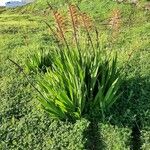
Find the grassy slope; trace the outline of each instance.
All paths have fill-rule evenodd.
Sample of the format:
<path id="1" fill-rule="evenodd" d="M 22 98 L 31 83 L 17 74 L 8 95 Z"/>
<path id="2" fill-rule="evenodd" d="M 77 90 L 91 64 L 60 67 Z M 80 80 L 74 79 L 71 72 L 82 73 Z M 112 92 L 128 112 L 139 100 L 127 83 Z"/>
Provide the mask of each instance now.
<path id="1" fill-rule="evenodd" d="M 39 1 L 35 4 L 13 10 L 7 10 L 0 15 L 0 81 L 1 90 L 0 95 L 1 99 L 0 112 L 0 149 L 60 149 L 58 148 L 71 150 L 75 149 L 101 149 L 102 145 L 104 149 L 120 150 L 129 148 L 138 149 L 141 145 L 144 150 L 150 150 L 150 93 L 149 89 L 150 85 L 150 54 L 148 44 L 149 40 L 148 33 L 148 29 L 150 25 L 148 22 L 149 12 L 143 10 L 144 1 L 134 10 L 131 5 L 125 4 L 118 4 L 114 2 L 110 2 L 94 0 L 95 1 L 90 3 L 86 1 L 79 3 L 81 9 L 89 13 L 95 20 L 101 34 L 101 41 L 102 46 L 119 52 L 119 61 L 122 65 L 126 59 L 127 60 L 129 53 L 135 50 L 126 69 L 127 79 L 124 83 L 123 87 L 124 93 L 122 97 L 110 112 L 108 115 L 109 123 L 108 121 L 104 124 L 99 122 L 94 128 L 87 120 L 83 119 L 74 124 L 66 122 L 64 123 L 50 120 L 48 116 L 40 109 L 39 104 L 36 99 L 36 93 L 23 77 L 7 59 L 9 57 L 23 65 L 26 59 L 28 54 L 41 49 L 48 49 L 50 43 L 48 31 L 45 25 L 41 22 L 42 18 L 51 20 L 51 17 L 42 17 L 46 3 Z M 113 43 L 111 41 L 111 36 L 106 26 L 102 24 L 107 23 L 108 18 L 111 14 L 111 11 L 116 8 L 121 9 L 123 26 L 122 24 L 121 32 Z M 64 4 L 56 2 L 58 8 Z M 127 18 L 132 12 L 131 21 Z M 60 8 L 63 10 L 66 6 Z"/>

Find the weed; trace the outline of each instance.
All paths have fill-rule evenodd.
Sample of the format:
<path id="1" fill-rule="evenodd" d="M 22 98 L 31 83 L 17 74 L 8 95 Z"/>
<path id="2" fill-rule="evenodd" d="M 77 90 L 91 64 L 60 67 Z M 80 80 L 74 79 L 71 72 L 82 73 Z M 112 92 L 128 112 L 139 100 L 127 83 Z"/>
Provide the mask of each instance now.
<path id="1" fill-rule="evenodd" d="M 93 25 L 90 23 L 92 22 L 88 15 L 84 13 L 80 13 L 80 14 L 85 32 L 89 41 L 89 47 L 84 51 L 83 47 L 78 43 L 77 34 L 77 17 L 76 7 L 72 5 L 69 6 L 69 11 L 71 18 L 73 30 L 73 37 L 76 43 L 76 48 L 69 45 L 68 41 L 65 35 L 65 31 L 64 27 L 65 21 L 62 16 L 49 5 L 51 7 L 57 26 L 57 30 L 64 42 L 64 46 L 60 47 L 58 46 L 60 49 L 57 54 L 57 58 L 50 60 L 51 56 L 48 56 L 49 60 L 48 61 L 49 64 L 52 64 L 53 68 L 49 68 L 46 74 L 39 75 L 38 84 L 40 90 L 42 94 L 39 99 L 44 109 L 50 114 L 52 118 L 67 119 L 74 120 L 78 119 L 87 114 L 95 115 L 99 111 L 104 121 L 105 117 L 105 111 L 107 111 L 119 97 L 118 90 L 120 86 L 121 82 L 121 77 L 120 72 L 117 68 L 117 55 L 113 58 L 112 62 L 107 56 L 104 57 L 101 51 L 98 47 L 96 48 L 95 44 L 96 42 L 92 40 L 92 35 L 90 34 L 90 30 Z M 36 61 L 36 57 L 32 60 Z M 44 57 L 43 60 L 41 63 L 44 62 Z"/>

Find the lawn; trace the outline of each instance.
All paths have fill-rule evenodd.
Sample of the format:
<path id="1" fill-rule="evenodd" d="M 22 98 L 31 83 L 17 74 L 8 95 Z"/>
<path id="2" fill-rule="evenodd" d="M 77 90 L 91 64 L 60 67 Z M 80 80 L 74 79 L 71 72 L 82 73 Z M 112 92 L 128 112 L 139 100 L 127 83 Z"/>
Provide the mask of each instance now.
<path id="1" fill-rule="evenodd" d="M 8 60 L 9 58 L 21 65 L 27 72 L 26 63 L 32 55 L 39 51 L 50 51 L 52 46 L 52 36 L 47 25 L 44 21 L 48 22 L 51 25 L 55 25 L 52 14 L 48 7 L 47 3 L 40 0 L 36 2 L 20 8 L 10 9 L 0 8 L 0 94 L 0 150 L 59 150 L 126 150 L 150 150 L 150 58 L 150 46 L 149 41 L 150 37 L 150 12 L 146 7 L 148 1 L 141 0 L 137 5 L 122 2 L 120 3 L 114 1 L 98 0 L 89 1 L 85 0 L 75 1 L 81 10 L 87 13 L 91 17 L 99 32 L 101 49 L 105 51 L 110 51 L 113 53 L 118 53 L 118 66 L 125 66 L 123 73 L 125 77 L 120 89 L 123 93 L 119 99 L 115 102 L 105 116 L 105 120 L 89 118 L 84 116 L 74 122 L 67 120 L 63 121 L 52 119 L 41 107 L 41 105 L 37 98 L 38 93 L 32 85 L 36 85 L 36 73 L 27 73 L 28 79 L 20 71 L 13 63 Z M 108 24 L 114 10 L 120 10 L 120 25 L 119 29 L 114 38 Z M 63 1 L 51 1 L 54 8 L 57 9 L 65 15 L 67 14 L 67 4 Z M 29 79 L 32 84 L 29 83 Z"/>

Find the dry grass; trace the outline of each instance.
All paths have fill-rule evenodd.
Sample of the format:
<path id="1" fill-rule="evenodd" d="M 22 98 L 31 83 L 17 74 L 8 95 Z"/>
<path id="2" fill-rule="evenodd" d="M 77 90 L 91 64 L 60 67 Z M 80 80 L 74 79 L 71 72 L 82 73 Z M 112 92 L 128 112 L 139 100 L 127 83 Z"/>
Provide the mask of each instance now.
<path id="1" fill-rule="evenodd" d="M 112 15 L 110 19 L 109 25 L 112 31 L 112 37 L 116 38 L 116 37 L 118 34 L 121 27 L 121 14 L 120 10 L 116 9 L 112 11 Z"/>

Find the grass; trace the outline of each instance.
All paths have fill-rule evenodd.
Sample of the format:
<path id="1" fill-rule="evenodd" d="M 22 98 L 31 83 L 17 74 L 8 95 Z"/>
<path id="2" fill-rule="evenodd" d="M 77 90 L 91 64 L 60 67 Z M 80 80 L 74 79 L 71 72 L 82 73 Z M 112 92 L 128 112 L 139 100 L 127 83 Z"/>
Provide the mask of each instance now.
<path id="1" fill-rule="evenodd" d="M 81 10 L 88 12 L 96 20 L 96 24 L 100 32 L 100 43 L 102 49 L 110 49 L 115 52 L 118 51 L 119 65 L 122 66 L 128 58 L 128 54 L 133 53 L 125 69 L 126 79 L 123 83 L 122 90 L 124 93 L 118 101 L 106 116 L 106 122 L 102 123 L 98 118 L 94 125 L 85 119 L 78 120 L 75 124 L 67 122 L 61 122 L 50 119 L 47 114 L 40 109 L 40 105 L 36 99 L 36 92 L 26 80 L 7 59 L 8 56 L 23 66 L 24 66 L 27 59 L 27 56 L 41 50 L 48 50 L 51 43 L 47 26 L 42 22 L 43 18 L 42 16 L 46 3 L 39 1 L 35 4 L 13 10 L 9 10 L 3 11 L 0 15 L 0 81 L 0 95 L 1 99 L 0 112 L 0 149 L 40 149 L 66 149 L 100 149 L 101 145 L 105 146 L 101 149 L 112 149 L 116 150 L 129 149 L 136 149 L 150 150 L 149 140 L 150 122 L 150 93 L 149 89 L 150 85 L 150 69 L 149 36 L 149 23 L 148 21 L 149 13 L 142 8 L 147 1 L 141 1 L 138 7 L 136 8 L 131 20 L 128 23 L 128 17 L 131 12 L 131 6 L 127 4 L 119 4 L 111 1 L 111 2 L 101 1 L 94 0 L 93 2 L 89 4 L 85 1 L 78 3 Z M 108 29 L 107 23 L 112 11 L 118 7 L 122 12 L 122 25 L 120 33 L 113 42 L 111 38 L 111 33 Z M 58 7 L 62 5 L 63 1 L 58 3 L 53 6 Z M 35 83 L 32 73 L 29 77 L 32 82 Z M 49 19 L 49 24 L 53 23 L 51 17 L 47 17 L 46 20 Z M 60 10 L 66 9 L 66 6 L 62 6 Z M 92 144 L 94 141 L 94 147 Z"/>

